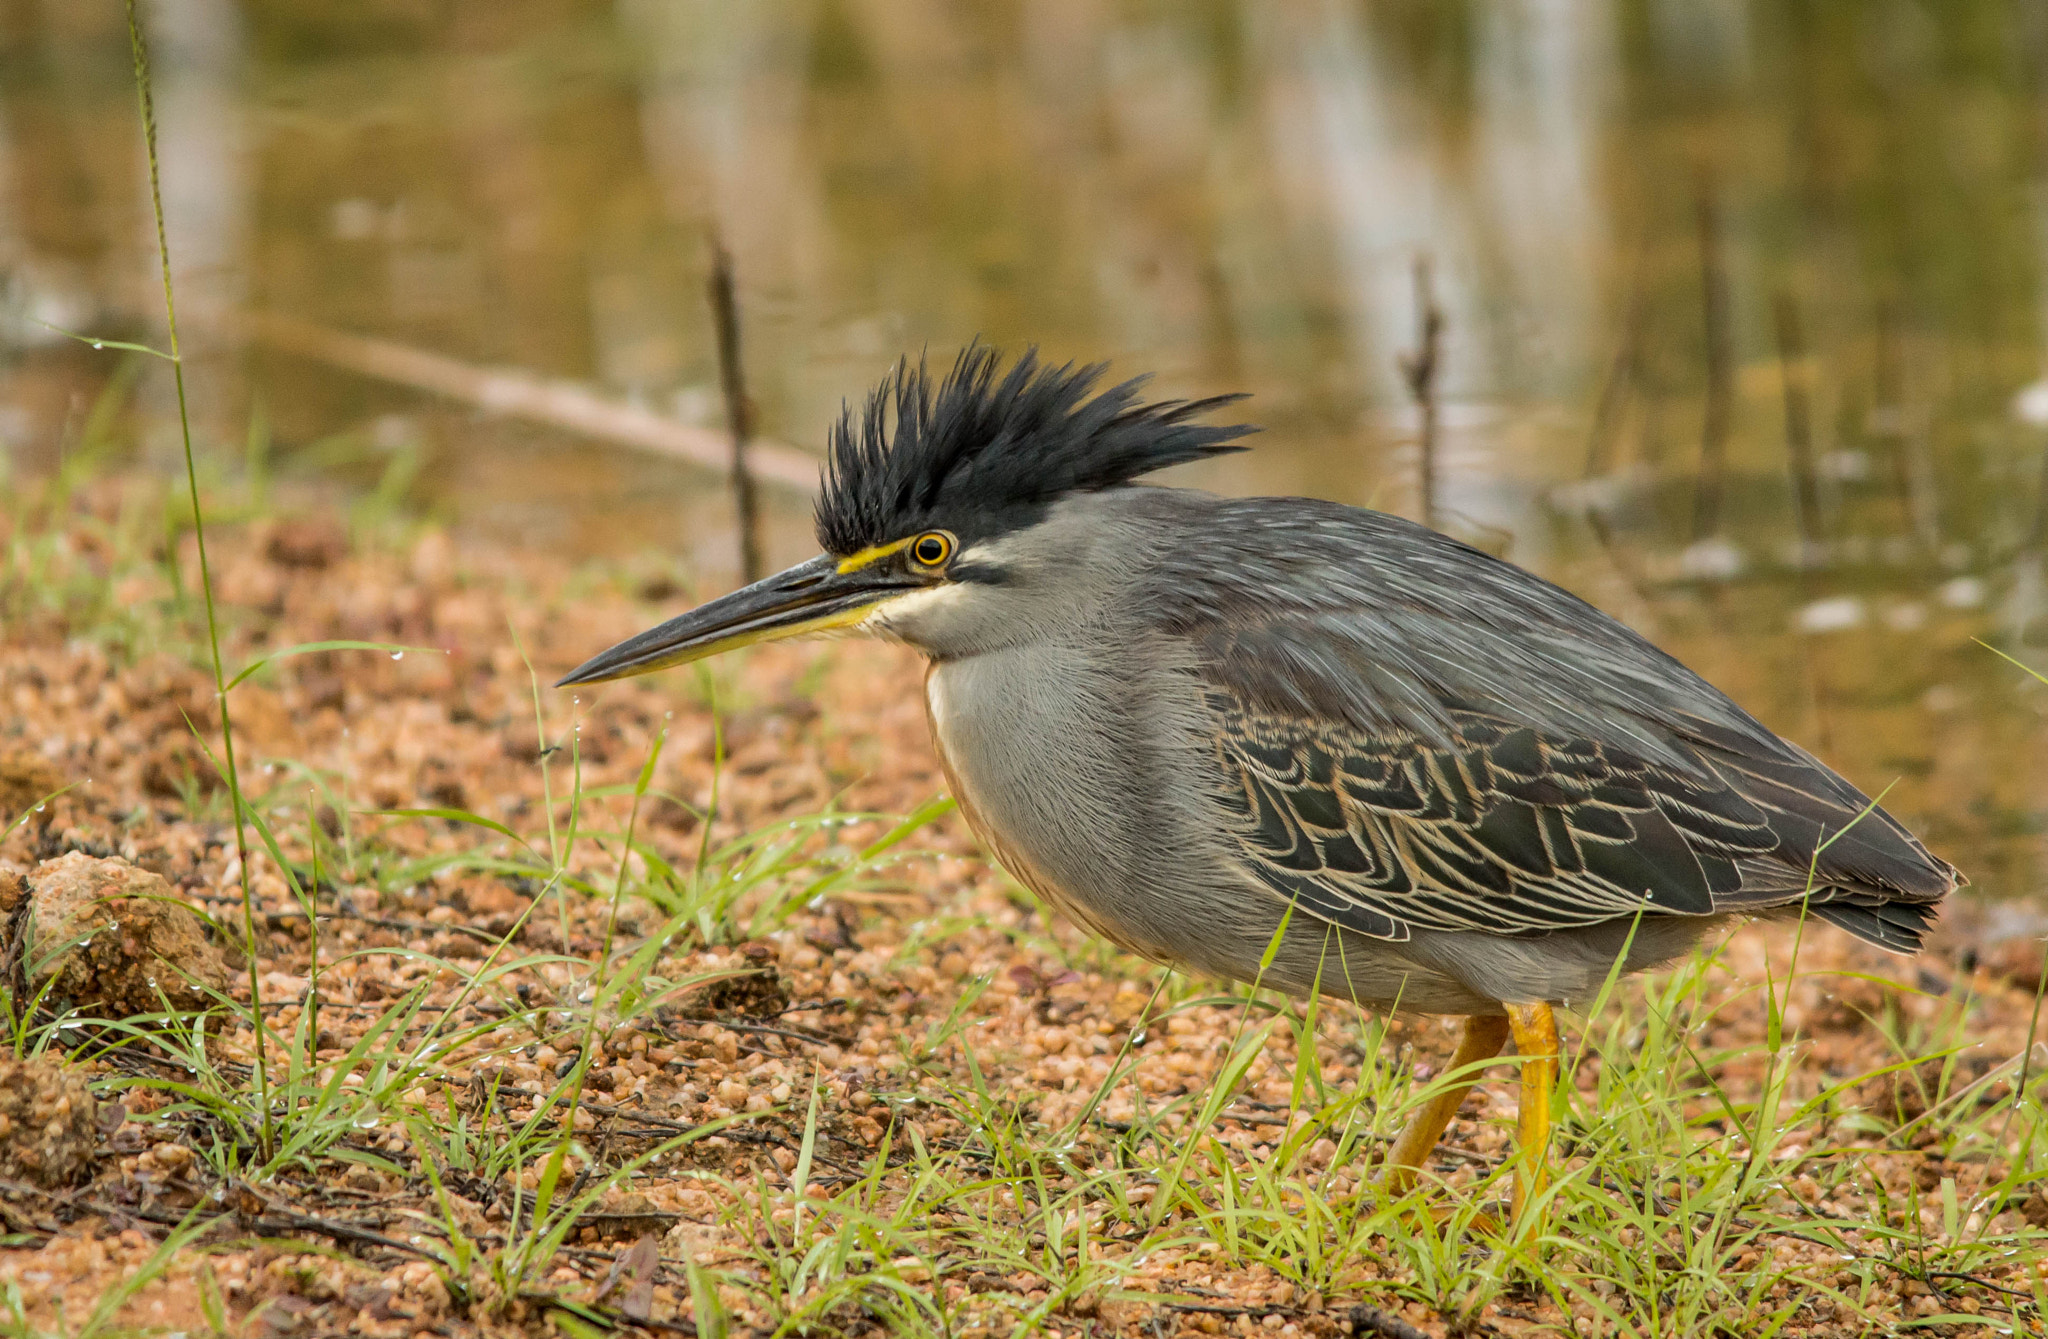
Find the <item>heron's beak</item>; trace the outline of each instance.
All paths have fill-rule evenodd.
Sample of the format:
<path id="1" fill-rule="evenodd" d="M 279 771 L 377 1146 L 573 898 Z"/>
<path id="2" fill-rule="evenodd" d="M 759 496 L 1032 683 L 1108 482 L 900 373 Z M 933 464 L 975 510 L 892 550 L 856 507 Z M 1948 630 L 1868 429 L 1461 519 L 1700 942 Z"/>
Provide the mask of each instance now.
<path id="1" fill-rule="evenodd" d="M 902 572 L 876 564 L 841 570 L 845 565 L 830 555 L 822 555 L 720 598 L 622 642 L 592 658 L 556 683 L 558 687 L 634 676 L 691 662 L 754 643 L 855 626 L 887 599 L 919 587 L 922 583 Z"/>

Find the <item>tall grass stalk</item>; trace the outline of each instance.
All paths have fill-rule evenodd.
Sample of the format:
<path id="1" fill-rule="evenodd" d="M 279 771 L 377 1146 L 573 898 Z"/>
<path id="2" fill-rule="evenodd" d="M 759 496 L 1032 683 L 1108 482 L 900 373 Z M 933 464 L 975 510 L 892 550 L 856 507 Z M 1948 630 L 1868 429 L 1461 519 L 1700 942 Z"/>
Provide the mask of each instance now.
<path id="1" fill-rule="evenodd" d="M 157 137 L 147 51 L 135 0 L 126 0 L 125 10 L 146 153 L 168 333 L 168 360 L 172 369 L 209 641 L 210 659 L 221 726 L 222 755 L 233 813 L 237 858 L 241 878 L 244 945 L 250 992 L 249 1018 L 254 1040 L 254 1064 L 261 1157 L 268 1160 L 273 1139 L 263 1013 L 255 929 L 253 879 L 245 826 L 245 805 L 239 777 L 216 607 L 212 585 L 178 329 L 161 184 Z"/>

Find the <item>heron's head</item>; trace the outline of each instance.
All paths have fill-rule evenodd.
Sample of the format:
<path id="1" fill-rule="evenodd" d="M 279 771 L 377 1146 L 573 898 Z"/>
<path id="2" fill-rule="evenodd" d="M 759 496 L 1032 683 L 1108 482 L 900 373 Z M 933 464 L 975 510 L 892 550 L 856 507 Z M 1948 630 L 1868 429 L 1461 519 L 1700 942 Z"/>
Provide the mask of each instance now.
<path id="1" fill-rule="evenodd" d="M 1142 402 L 1140 378 L 1091 395 L 1103 367 L 1043 367 L 1030 352 L 1000 375 L 995 351 L 971 346 L 941 382 L 904 363 L 871 395 L 858 419 L 849 408 L 833 430 L 815 523 L 822 554 L 650 629 L 595 656 L 560 682 L 567 686 L 652 672 L 758 642 L 853 629 L 892 637 L 940 658 L 968 652 L 1023 620 L 1066 608 L 1113 576 L 1100 563 L 1117 545 L 1112 508 L 1089 506 L 1153 470 L 1243 448 L 1231 444 L 1253 428 L 1197 423 L 1199 415 L 1238 398 Z"/>

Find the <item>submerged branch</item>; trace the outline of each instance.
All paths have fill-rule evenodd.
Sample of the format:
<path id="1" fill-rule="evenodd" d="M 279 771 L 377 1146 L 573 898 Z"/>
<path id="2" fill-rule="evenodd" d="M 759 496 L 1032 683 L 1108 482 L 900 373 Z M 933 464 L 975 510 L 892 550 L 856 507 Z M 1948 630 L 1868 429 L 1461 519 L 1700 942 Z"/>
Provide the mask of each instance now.
<path id="1" fill-rule="evenodd" d="M 423 390 L 487 410 L 676 459 L 724 473 L 732 466 L 731 440 L 725 433 L 684 423 L 641 407 L 614 400 L 575 384 L 546 380 L 520 370 L 479 367 L 448 356 L 381 339 L 344 332 L 276 313 L 242 311 L 232 314 L 226 322 L 233 330 L 284 352 L 378 379 Z M 808 493 L 815 488 L 820 462 L 797 447 L 756 438 L 748 443 L 747 464 L 752 477 Z"/>

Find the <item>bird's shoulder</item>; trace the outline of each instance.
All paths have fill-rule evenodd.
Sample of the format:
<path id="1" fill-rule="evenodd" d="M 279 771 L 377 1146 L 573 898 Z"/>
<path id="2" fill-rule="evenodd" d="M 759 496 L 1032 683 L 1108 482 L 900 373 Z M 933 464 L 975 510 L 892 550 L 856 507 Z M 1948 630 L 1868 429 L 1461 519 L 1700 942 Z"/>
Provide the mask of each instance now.
<path id="1" fill-rule="evenodd" d="M 1147 575 L 1144 603 L 1155 624 L 1186 639 L 1206 678 L 1268 715 L 1340 723 L 1364 731 L 1448 742 L 1460 710 L 1475 710 L 1556 734 L 1583 737 L 1685 769 L 1691 761 L 1668 737 L 1681 718 L 1697 718 L 1770 751 L 1781 742 L 1697 674 L 1597 607 L 1534 573 L 1396 516 L 1308 498 L 1176 498 L 1181 529 L 1199 532 L 1165 549 Z"/>

